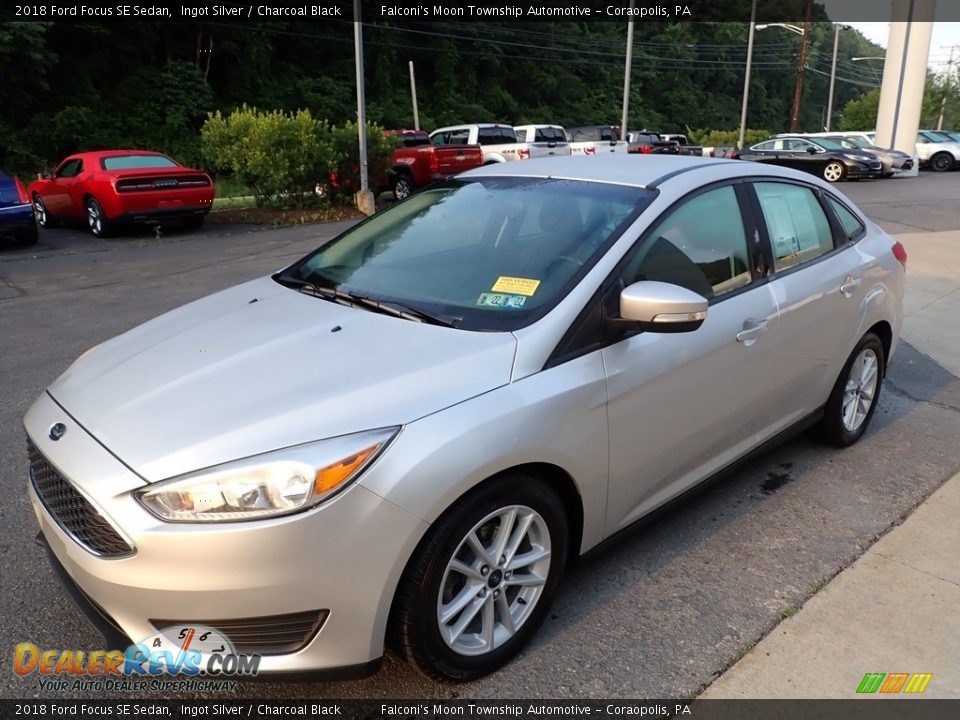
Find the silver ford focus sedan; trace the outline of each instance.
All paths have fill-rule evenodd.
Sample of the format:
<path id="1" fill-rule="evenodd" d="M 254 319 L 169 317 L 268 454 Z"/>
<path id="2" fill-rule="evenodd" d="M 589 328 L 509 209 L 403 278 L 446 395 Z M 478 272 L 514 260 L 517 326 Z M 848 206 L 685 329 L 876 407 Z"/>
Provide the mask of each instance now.
<path id="1" fill-rule="evenodd" d="M 464 682 L 504 666 L 535 634 L 569 564 L 592 547 L 778 437 L 814 423 L 835 447 L 856 443 L 869 424 L 901 327 L 906 252 L 833 187 L 805 173 L 735 161 L 612 155 L 604 158 L 556 158 L 480 168 L 423 190 L 347 231 L 278 273 L 225 290 L 163 315 L 85 353 L 37 400 L 25 417 L 31 468 L 29 494 L 55 569 L 92 620 L 120 647 L 178 623 L 217 628 L 241 651 L 259 655 L 262 673 L 370 674 L 389 645 L 429 677 Z"/>

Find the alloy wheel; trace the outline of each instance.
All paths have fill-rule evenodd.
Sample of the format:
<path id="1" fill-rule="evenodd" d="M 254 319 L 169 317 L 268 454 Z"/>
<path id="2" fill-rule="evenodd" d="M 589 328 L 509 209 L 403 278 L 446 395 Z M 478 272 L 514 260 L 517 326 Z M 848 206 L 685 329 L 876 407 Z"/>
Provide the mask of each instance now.
<path id="1" fill-rule="evenodd" d="M 441 637 L 448 647 L 460 655 L 475 656 L 491 652 L 511 639 L 531 616 L 540 599 L 549 574 L 552 560 L 550 535 L 546 521 L 532 508 L 521 505 L 512 505 L 494 511 L 477 523 L 460 542 L 445 569 L 437 602 L 437 620 Z"/>
<path id="2" fill-rule="evenodd" d="M 842 409 L 842 419 L 844 427 L 851 432 L 856 431 L 863 423 L 874 403 L 879 376 L 879 360 L 872 348 L 866 347 L 859 353 L 851 366 L 844 390 Z"/>
<path id="3" fill-rule="evenodd" d="M 99 236 L 103 231 L 103 220 L 102 211 L 98 203 L 94 199 L 87 202 L 87 214 L 88 226 L 93 234 Z"/>
<path id="4" fill-rule="evenodd" d="M 47 227 L 48 217 L 45 205 L 38 194 L 34 199 L 33 206 L 36 222 L 42 227 Z"/>
<path id="5" fill-rule="evenodd" d="M 843 177 L 843 167 L 840 163 L 830 162 L 824 169 L 823 175 L 826 180 L 830 182 L 837 182 Z"/>

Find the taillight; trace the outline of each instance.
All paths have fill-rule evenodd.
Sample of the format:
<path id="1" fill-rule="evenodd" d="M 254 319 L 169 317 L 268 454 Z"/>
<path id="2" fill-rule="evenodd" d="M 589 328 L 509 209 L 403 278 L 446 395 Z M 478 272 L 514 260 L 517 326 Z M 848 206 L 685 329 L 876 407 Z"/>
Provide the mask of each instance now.
<path id="1" fill-rule="evenodd" d="M 440 168 L 440 163 L 438 154 L 436 150 L 432 150 L 429 154 L 429 168 L 431 172 L 439 172 Z"/>
<path id="2" fill-rule="evenodd" d="M 530 159 L 530 149 L 519 149 L 518 153 L 519 159 L 523 160 L 524 159 Z"/>
<path id="3" fill-rule="evenodd" d="M 906 269 L 907 261 L 907 252 L 901 242 L 897 241 L 893 244 L 892 250 L 893 254 L 899 263 Z"/>
<path id="4" fill-rule="evenodd" d="M 652 146 L 642 146 L 639 151 L 643 154 L 652 154 L 653 150 Z"/>
<path id="5" fill-rule="evenodd" d="M 18 197 L 21 203 L 26 204 L 30 204 L 30 199 L 26 188 L 18 177 L 14 177 L 14 181 Z"/>

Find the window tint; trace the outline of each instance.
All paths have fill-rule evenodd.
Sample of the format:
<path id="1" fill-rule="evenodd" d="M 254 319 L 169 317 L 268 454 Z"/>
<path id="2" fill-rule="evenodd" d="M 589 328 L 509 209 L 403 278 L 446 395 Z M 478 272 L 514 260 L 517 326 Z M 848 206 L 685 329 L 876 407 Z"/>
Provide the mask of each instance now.
<path id="1" fill-rule="evenodd" d="M 168 157 L 159 155 L 126 155 L 124 156 L 105 157 L 101 161 L 101 165 L 103 169 L 108 170 L 131 169 L 140 169 L 168 167 L 178 167 L 177 163 Z"/>
<path id="2" fill-rule="evenodd" d="M 686 202 L 669 215 L 643 242 L 625 269 L 623 277 L 625 286 L 641 280 L 663 281 L 685 287 L 707 298 L 718 296 L 747 284 L 752 280 L 749 269 L 747 240 L 734 188 L 728 186 L 706 192 Z"/>
<path id="3" fill-rule="evenodd" d="M 63 164 L 56 173 L 56 177 L 69 178 L 76 176 L 82 170 L 82 160 L 78 159 L 73 159 Z"/>
<path id="4" fill-rule="evenodd" d="M 480 128 L 478 131 L 478 144 L 483 145 L 513 143 L 517 142 L 516 135 L 512 127 L 492 127 L 490 128 Z"/>
<path id="5" fill-rule="evenodd" d="M 849 210 L 843 205 L 832 197 L 828 197 L 830 204 L 842 226 L 845 234 L 848 239 L 852 239 L 856 237 L 866 229 L 861 221 Z"/>
<path id="6" fill-rule="evenodd" d="M 565 138 L 564 131 L 560 128 L 552 128 L 537 128 L 535 132 L 535 142 L 564 142 Z"/>
<path id="7" fill-rule="evenodd" d="M 775 149 L 775 141 L 766 141 L 753 146 L 753 149 L 758 150 L 771 150 Z"/>
<path id="8" fill-rule="evenodd" d="M 805 187 L 783 183 L 756 183 L 755 187 L 769 235 L 773 251 L 775 270 L 780 271 L 813 259 L 833 249 L 833 240 L 828 220 L 813 192 Z"/>

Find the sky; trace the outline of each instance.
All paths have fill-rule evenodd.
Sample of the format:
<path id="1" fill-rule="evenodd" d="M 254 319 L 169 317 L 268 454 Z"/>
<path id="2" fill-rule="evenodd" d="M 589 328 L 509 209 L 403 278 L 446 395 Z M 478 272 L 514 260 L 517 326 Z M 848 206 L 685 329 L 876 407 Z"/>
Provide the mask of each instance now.
<path id="1" fill-rule="evenodd" d="M 950 55 L 950 47 L 955 45 L 953 73 L 956 73 L 960 67 L 960 22 L 935 22 L 931 38 L 928 66 L 937 73 L 946 71 Z M 889 29 L 889 23 L 881 22 L 850 22 L 849 24 L 860 32 L 870 40 L 886 48 Z M 941 0 L 941 2 L 955 2 L 958 0 Z"/>

